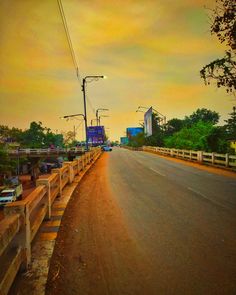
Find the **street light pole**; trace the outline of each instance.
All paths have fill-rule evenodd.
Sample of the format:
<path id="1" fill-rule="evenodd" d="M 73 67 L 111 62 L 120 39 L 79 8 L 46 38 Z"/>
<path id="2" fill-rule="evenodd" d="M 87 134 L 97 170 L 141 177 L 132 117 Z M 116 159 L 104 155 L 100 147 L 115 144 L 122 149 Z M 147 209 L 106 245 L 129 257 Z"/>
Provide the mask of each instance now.
<path id="1" fill-rule="evenodd" d="M 91 126 L 93 126 L 93 121 L 97 121 L 97 119 L 91 119 Z"/>
<path id="2" fill-rule="evenodd" d="M 87 77 L 83 78 L 82 85 L 83 98 L 84 106 L 84 114 L 85 128 L 85 132 L 86 146 L 87 151 L 88 149 L 88 141 L 87 126 L 87 115 L 86 100 L 85 86 L 86 82 L 86 78 Z"/>
<path id="3" fill-rule="evenodd" d="M 101 115 L 100 117 L 99 115 L 98 123 L 99 121 L 99 126 L 101 126 L 101 117 L 110 117 L 106 115 Z"/>
<path id="4" fill-rule="evenodd" d="M 105 78 L 105 76 L 91 75 L 93 76 L 87 76 L 83 78 L 82 83 L 82 87 L 81 85 L 83 94 L 84 109 L 84 113 L 85 127 L 86 143 L 86 148 L 88 151 L 88 140 L 87 123 L 87 115 L 86 98 L 86 79 L 91 79 L 91 81 L 96 80 L 98 80 L 100 78 Z"/>
<path id="5" fill-rule="evenodd" d="M 96 110 L 96 116 L 97 122 L 97 126 L 100 125 L 99 118 L 98 113 L 99 115 L 99 111 L 109 111 L 109 109 L 105 108 L 100 108 Z"/>
<path id="6" fill-rule="evenodd" d="M 82 116 L 84 119 L 85 121 L 85 117 L 84 114 L 75 114 L 71 115 L 67 115 L 59 118 L 64 119 L 68 119 L 73 117 Z M 74 142 L 76 138 L 76 129 L 74 124 L 73 128 Z"/>

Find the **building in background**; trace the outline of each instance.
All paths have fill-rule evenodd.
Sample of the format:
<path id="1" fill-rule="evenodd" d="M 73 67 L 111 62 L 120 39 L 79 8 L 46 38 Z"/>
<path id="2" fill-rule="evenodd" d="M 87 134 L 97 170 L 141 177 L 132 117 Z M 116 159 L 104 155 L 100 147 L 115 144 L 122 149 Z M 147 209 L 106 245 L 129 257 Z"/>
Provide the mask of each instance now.
<path id="1" fill-rule="evenodd" d="M 125 145 L 127 145 L 129 141 L 128 137 L 120 137 L 120 144 Z"/>
<path id="2" fill-rule="evenodd" d="M 126 134 L 129 141 L 132 137 L 133 137 L 139 134 L 139 133 L 143 133 L 143 131 L 144 131 L 142 127 L 128 127 L 126 130 Z"/>

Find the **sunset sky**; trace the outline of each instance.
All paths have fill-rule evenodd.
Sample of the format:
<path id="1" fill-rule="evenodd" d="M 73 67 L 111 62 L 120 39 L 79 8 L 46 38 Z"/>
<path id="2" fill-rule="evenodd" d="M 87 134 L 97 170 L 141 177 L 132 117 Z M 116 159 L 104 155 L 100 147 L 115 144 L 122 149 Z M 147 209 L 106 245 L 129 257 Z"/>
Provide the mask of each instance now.
<path id="1" fill-rule="evenodd" d="M 81 77 L 88 75 L 105 75 L 109 78 L 87 84 L 88 104 L 88 120 L 94 119 L 96 108 L 109 108 L 109 118 L 103 118 L 102 122 L 109 128 L 109 136 L 113 140 L 123 137 L 126 127 L 137 127 L 144 114 L 135 112 L 138 106 L 152 106 L 169 119 L 180 118 L 190 114 L 198 108 L 207 108 L 221 113 L 221 123 L 231 111 L 235 100 L 222 89 L 217 89 L 214 85 L 205 86 L 199 75 L 199 70 L 207 63 L 224 55 L 225 47 L 219 43 L 217 38 L 210 35 L 210 8 L 214 7 L 215 0 L 128 0 L 124 1 L 106 0 L 62 0 L 79 67 Z M 80 85 L 77 79 L 56 0 L 0 0 L 0 7 L 0 124 L 18 127 L 23 129 L 28 128 L 31 121 L 42 121 L 43 125 L 49 127 L 55 132 L 72 130 L 74 125 L 78 126 L 79 120 L 65 121 L 58 118 L 62 116 L 83 112 L 83 99 Z M 80 140 L 83 134 L 80 126 L 77 137 Z"/>

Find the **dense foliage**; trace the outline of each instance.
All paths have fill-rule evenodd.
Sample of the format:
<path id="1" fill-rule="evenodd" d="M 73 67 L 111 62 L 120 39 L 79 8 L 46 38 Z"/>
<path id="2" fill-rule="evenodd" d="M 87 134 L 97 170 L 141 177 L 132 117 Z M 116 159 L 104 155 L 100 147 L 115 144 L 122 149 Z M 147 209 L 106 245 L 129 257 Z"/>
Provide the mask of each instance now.
<path id="1" fill-rule="evenodd" d="M 63 146 L 63 135 L 53 133 L 49 128 L 43 127 L 42 122 L 31 122 L 29 129 L 23 130 L 16 128 L 9 128 L 8 126 L 0 125 L 0 141 L 6 144 L 15 143 L 19 143 L 20 147 L 39 148 L 47 148 L 51 146 L 51 145 L 56 146 Z"/>
<path id="2" fill-rule="evenodd" d="M 203 79 L 204 79 L 206 84 L 210 84 L 212 80 L 216 82 L 217 87 L 226 87 L 227 92 L 231 92 L 235 93 L 236 87 L 236 61 L 235 57 L 236 43 L 236 4 L 235 0 L 216 0 L 216 6 L 213 12 L 213 19 L 211 27 L 211 33 L 216 35 L 221 43 L 226 43 L 228 49 L 224 57 L 213 61 L 208 64 L 201 69 L 200 74 Z"/>
<path id="3" fill-rule="evenodd" d="M 227 134 L 228 134 L 228 138 L 231 139 L 235 139 L 236 141 L 236 107 L 234 107 L 233 110 L 233 112 L 229 114 L 230 116 L 230 118 L 226 120 L 225 119 L 226 124 L 225 126 Z"/>
<path id="4" fill-rule="evenodd" d="M 230 118 L 226 122 L 226 126 L 216 126 L 219 120 L 219 113 L 203 108 L 202 109 L 198 109 L 189 116 L 187 116 L 183 119 L 179 119 L 175 118 L 168 121 L 165 126 L 159 126 L 156 120 L 157 125 L 152 136 L 147 136 L 143 133 L 141 133 L 131 139 L 129 143 L 130 146 L 136 147 L 144 145 L 166 147 L 181 149 L 198 150 L 202 150 L 210 152 L 215 152 L 224 153 L 228 152 L 233 153 L 230 147 L 229 139 L 236 139 L 236 118 L 235 107 L 233 113 L 229 114 Z"/>

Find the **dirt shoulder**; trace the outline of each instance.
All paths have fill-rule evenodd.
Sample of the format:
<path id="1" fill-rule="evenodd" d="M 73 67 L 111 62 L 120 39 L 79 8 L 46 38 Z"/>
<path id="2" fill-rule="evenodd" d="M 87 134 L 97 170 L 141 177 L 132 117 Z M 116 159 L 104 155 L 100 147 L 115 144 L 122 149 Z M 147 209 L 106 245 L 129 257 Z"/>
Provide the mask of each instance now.
<path id="1" fill-rule="evenodd" d="M 99 295 L 112 294 L 154 294 L 150 284 L 148 284 L 150 271 L 145 263 L 137 245 L 132 239 L 130 234 L 123 219 L 122 213 L 115 201 L 110 190 L 107 178 L 106 162 L 110 154 L 103 154 L 75 191 L 66 209 L 62 222 L 60 231 L 58 235 L 51 263 L 46 290 L 46 294 L 50 295 L 57 294 L 81 294 Z"/>

